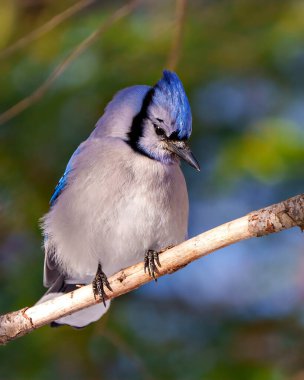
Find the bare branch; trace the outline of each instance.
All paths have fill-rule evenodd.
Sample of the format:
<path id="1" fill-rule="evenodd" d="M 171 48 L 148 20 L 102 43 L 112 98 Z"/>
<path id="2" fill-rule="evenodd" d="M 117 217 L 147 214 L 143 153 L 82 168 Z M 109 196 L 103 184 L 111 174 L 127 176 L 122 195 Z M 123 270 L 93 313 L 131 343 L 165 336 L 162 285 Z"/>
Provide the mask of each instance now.
<path id="1" fill-rule="evenodd" d="M 1 125 L 13 118 L 38 101 L 43 96 L 53 83 L 68 67 L 73 61 L 77 58 L 90 46 L 108 29 L 116 22 L 130 14 L 138 4 L 139 0 L 132 0 L 122 7 L 120 8 L 111 15 L 104 24 L 103 24 L 76 47 L 52 72 L 42 85 L 36 89 L 33 93 L 16 104 L 0 115 L 0 125 Z"/>
<path id="2" fill-rule="evenodd" d="M 179 60 L 181 52 L 183 30 L 185 22 L 186 10 L 187 0 L 176 0 L 176 29 L 172 44 L 167 63 L 166 67 L 170 70 L 175 70 Z"/>
<path id="3" fill-rule="evenodd" d="M 34 40 L 39 38 L 56 27 L 67 19 L 71 17 L 75 14 L 94 2 L 96 0 L 81 0 L 70 7 L 61 13 L 55 16 L 47 22 L 38 28 L 34 30 L 27 35 L 21 38 L 15 42 L 11 45 L 1 51 L 0 52 L 0 60 L 6 58 L 12 54 L 19 49 L 24 47 Z"/>
<path id="4" fill-rule="evenodd" d="M 159 270 L 159 276 L 174 272 L 201 257 L 209 254 L 221 248 L 246 239 L 262 236 L 297 226 L 304 230 L 304 193 L 282 202 L 251 213 L 243 217 L 224 224 L 190 239 L 179 245 L 162 252 L 160 256 L 161 266 Z M 4 344 L 28 333 L 59 318 L 93 305 L 101 301 L 95 299 L 93 294 L 92 285 L 88 285 L 69 293 L 35 306 L 0 316 L 0 344 Z M 109 280 L 113 292 L 107 294 L 107 298 L 111 299 L 131 291 L 152 280 L 144 271 L 142 262 L 114 274 Z"/>

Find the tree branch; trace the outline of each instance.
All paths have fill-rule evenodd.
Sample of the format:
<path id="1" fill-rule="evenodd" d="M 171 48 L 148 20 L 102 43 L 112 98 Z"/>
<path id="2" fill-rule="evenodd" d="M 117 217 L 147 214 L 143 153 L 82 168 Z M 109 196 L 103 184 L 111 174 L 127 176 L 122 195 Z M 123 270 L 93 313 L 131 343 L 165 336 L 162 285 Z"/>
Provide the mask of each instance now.
<path id="1" fill-rule="evenodd" d="M 297 226 L 304 230 L 304 193 L 279 203 L 251 213 L 243 217 L 224 224 L 199 235 L 161 253 L 160 258 L 161 264 L 159 276 L 175 272 L 193 261 L 214 251 L 242 240 L 266 235 Z M 69 293 L 30 308 L 26 307 L 20 310 L 0 316 L 0 344 L 4 344 L 30 332 L 57 319 L 100 302 L 100 300 L 95 300 L 92 289 L 92 285 L 87 285 Z M 148 274 L 144 273 L 143 263 L 138 264 L 122 270 L 114 275 L 108 280 L 114 292 L 108 292 L 107 298 L 112 299 L 138 288 L 151 280 Z"/>
<path id="2" fill-rule="evenodd" d="M 176 70 L 177 65 L 180 58 L 182 46 L 182 41 L 184 25 L 185 24 L 186 12 L 187 0 L 176 0 L 176 10 L 175 33 L 173 39 L 171 48 L 167 62 L 166 68 L 173 71 Z"/>
<path id="3" fill-rule="evenodd" d="M 35 103 L 44 95 L 54 82 L 69 66 L 73 61 L 77 58 L 90 46 L 108 29 L 116 22 L 123 18 L 132 12 L 138 4 L 140 0 L 132 0 L 117 10 L 96 30 L 92 33 L 78 45 L 76 47 L 51 73 L 47 79 L 31 94 L 23 99 L 1 114 L 0 115 L 0 126 L 16 116 Z"/>
<path id="4" fill-rule="evenodd" d="M 19 49 L 24 47 L 31 42 L 41 37 L 45 34 L 50 31 L 75 14 L 94 2 L 96 0 L 81 0 L 70 7 L 61 13 L 54 16 L 54 17 L 38 28 L 34 30 L 27 35 L 21 38 L 6 48 L 0 51 L 0 60 L 6 58 L 12 54 Z"/>

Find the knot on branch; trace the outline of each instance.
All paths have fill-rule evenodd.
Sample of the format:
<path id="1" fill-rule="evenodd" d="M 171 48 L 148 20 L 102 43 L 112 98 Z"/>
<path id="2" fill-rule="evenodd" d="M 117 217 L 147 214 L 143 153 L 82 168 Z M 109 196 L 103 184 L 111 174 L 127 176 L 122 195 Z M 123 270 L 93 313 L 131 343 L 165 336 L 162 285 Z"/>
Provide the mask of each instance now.
<path id="1" fill-rule="evenodd" d="M 248 223 L 248 228 L 250 232 L 253 235 L 258 237 L 267 235 L 271 233 L 278 232 L 282 230 L 297 226 L 304 232 L 304 193 L 295 197 L 289 199 L 283 202 L 249 214 Z"/>

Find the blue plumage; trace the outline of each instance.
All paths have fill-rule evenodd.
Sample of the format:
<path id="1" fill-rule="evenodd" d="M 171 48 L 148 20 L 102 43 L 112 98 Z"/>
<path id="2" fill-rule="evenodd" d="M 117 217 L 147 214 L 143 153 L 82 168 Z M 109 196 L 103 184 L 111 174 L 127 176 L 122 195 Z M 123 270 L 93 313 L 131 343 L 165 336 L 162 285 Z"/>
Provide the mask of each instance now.
<path id="1" fill-rule="evenodd" d="M 69 165 L 67 165 L 67 167 L 65 171 L 63 176 L 60 179 L 58 183 L 55 188 L 54 192 L 49 202 L 51 206 L 53 206 L 58 197 L 65 187 L 67 182 L 67 177 L 71 169 L 70 170 Z"/>
<path id="2" fill-rule="evenodd" d="M 73 158 L 79 154 L 82 149 L 81 147 L 78 147 L 71 157 L 67 164 L 66 169 L 63 175 L 60 179 L 49 202 L 51 206 L 53 206 L 59 196 L 64 189 L 66 187 L 69 173 L 71 172 L 73 168 L 72 165 Z"/>
<path id="3" fill-rule="evenodd" d="M 170 110 L 172 123 L 175 123 L 177 135 L 180 140 L 188 139 L 190 137 L 192 129 L 192 118 L 190 105 L 183 86 L 176 73 L 165 70 L 164 69 L 163 76 L 154 87 L 155 90 L 152 102 L 156 105 Z"/>

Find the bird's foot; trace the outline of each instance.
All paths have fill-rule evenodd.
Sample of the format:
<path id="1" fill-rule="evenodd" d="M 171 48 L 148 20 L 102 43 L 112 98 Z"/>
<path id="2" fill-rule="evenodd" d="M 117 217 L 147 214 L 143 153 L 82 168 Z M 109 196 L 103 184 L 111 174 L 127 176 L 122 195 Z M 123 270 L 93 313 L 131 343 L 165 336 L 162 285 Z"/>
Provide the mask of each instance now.
<path id="1" fill-rule="evenodd" d="M 144 268 L 145 274 L 147 269 L 150 276 L 156 281 L 157 281 L 156 274 L 160 274 L 159 273 L 158 267 L 162 267 L 161 266 L 159 259 L 159 254 L 158 252 L 153 250 L 150 250 L 146 252 L 144 259 Z"/>
<path id="2" fill-rule="evenodd" d="M 105 299 L 106 294 L 104 290 L 104 286 L 105 286 L 111 291 L 113 291 L 108 280 L 106 275 L 105 274 L 102 270 L 101 264 L 99 264 L 98 267 L 97 272 L 94 279 L 92 284 L 93 288 L 93 291 L 95 299 L 98 297 L 103 301 L 104 306 L 106 306 Z"/>

